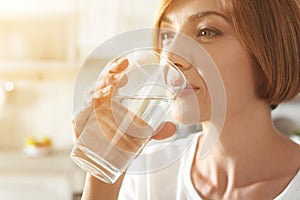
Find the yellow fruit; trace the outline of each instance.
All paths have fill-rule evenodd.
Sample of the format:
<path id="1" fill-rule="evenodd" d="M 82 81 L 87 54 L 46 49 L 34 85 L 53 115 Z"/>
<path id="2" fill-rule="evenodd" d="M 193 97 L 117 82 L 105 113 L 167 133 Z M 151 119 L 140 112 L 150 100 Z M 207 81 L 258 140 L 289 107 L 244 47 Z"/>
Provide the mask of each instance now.
<path id="1" fill-rule="evenodd" d="M 37 146 L 37 142 L 35 138 L 31 137 L 27 138 L 25 141 L 25 145 L 28 146 Z"/>
<path id="2" fill-rule="evenodd" d="M 51 146 L 52 142 L 50 138 L 48 137 L 43 137 L 39 142 L 40 145 L 43 146 Z"/>

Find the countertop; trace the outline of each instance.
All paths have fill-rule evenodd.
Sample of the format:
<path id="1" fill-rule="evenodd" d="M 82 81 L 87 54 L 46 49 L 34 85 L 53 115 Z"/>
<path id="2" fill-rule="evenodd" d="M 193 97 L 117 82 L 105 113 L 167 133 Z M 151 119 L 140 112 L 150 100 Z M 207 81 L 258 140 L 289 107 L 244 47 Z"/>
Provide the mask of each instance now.
<path id="1" fill-rule="evenodd" d="M 71 151 L 67 150 L 53 151 L 47 155 L 37 156 L 29 156 L 24 152 L 20 150 L 0 150 L 0 175 L 2 178 L 39 176 L 50 177 L 50 176 L 63 177 L 69 180 L 71 188 L 74 193 L 79 193 L 82 189 L 84 182 L 85 172 L 78 167 L 71 159 L 69 155 Z"/>

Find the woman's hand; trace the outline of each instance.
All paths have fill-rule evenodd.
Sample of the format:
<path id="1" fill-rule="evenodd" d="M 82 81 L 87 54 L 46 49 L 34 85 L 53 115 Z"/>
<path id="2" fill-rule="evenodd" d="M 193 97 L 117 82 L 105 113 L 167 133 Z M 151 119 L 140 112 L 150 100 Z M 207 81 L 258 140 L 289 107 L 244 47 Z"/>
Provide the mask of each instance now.
<path id="1" fill-rule="evenodd" d="M 123 86 L 127 81 L 127 77 L 123 73 L 126 69 L 128 65 L 128 59 L 121 59 L 111 64 L 111 65 L 107 73 L 102 76 L 98 81 L 95 88 L 88 93 L 87 101 L 82 109 L 77 113 L 75 115 L 73 119 L 73 125 L 74 139 L 77 140 L 78 136 L 83 130 L 92 112 L 95 112 L 97 121 L 92 123 L 98 123 L 102 133 L 106 136 L 108 140 L 112 140 L 112 139 L 118 131 L 119 125 L 115 121 L 115 116 L 116 112 L 113 112 L 112 105 L 117 112 L 121 117 L 126 115 L 124 114 L 129 112 L 126 108 L 119 104 L 112 101 L 112 95 L 117 92 L 118 88 Z M 117 142 L 115 145 L 120 148 L 124 150 L 133 152 L 138 150 L 145 141 L 147 139 L 133 137 L 132 134 L 124 134 Z M 173 135 L 176 131 L 176 127 L 173 123 L 169 122 L 164 122 L 152 135 L 152 139 L 158 139 L 158 140 L 167 138 Z M 134 118 L 134 124 L 139 125 L 136 127 L 146 127 L 147 125 L 145 122 L 138 118 Z"/>
<path id="2" fill-rule="evenodd" d="M 122 60 L 119 60 L 111 64 L 110 70 L 98 80 L 97 79 L 96 87 L 91 87 L 86 95 L 86 101 L 81 109 L 73 116 L 72 123 L 74 141 L 76 141 L 80 134 L 83 130 L 85 125 L 92 113 L 96 108 L 98 106 L 110 100 L 112 96 L 112 91 L 114 90 L 116 83 L 121 84 L 123 80 L 125 85 L 126 81 L 126 77 L 124 77 L 120 81 L 121 73 L 128 67 L 128 62 L 127 58 Z"/>
<path id="3" fill-rule="evenodd" d="M 94 111 L 96 115 L 94 125 L 98 123 L 102 129 L 102 133 L 106 133 L 106 138 L 111 139 L 114 135 L 118 127 L 114 121 L 114 118 L 112 114 L 112 97 L 117 91 L 118 87 L 122 87 L 127 81 L 127 77 L 122 74 L 128 65 L 128 60 L 126 59 L 115 61 L 111 66 L 110 70 L 97 81 L 96 87 L 91 90 L 86 98 L 86 102 L 81 110 L 75 114 L 72 121 L 74 140 L 76 141 L 86 125 Z M 86 182 L 83 193 L 83 199 L 117 199 L 118 194 L 124 177 L 125 172 L 114 184 L 107 184 L 90 175 L 87 175 Z M 173 135 L 176 131 L 176 126 L 170 122 L 164 122 L 159 128 L 157 132 L 153 133 L 152 139 L 164 139 Z M 133 140 L 133 142 L 127 142 L 133 139 L 129 134 L 116 144 L 116 146 L 128 151 L 136 151 L 141 145 L 142 140 Z M 116 108 L 123 112 L 125 108 L 117 104 L 113 104 L 115 110 Z M 141 124 L 142 122 L 137 120 L 136 122 Z"/>

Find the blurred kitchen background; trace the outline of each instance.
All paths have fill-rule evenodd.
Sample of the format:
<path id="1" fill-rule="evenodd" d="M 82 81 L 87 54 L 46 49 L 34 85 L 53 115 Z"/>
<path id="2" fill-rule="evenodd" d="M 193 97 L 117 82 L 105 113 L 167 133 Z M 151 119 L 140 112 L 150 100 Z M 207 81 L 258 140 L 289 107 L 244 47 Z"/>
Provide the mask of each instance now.
<path id="1" fill-rule="evenodd" d="M 7 200 L 74 200 L 80 198 L 85 174 L 68 157 L 73 144 L 70 122 L 72 112 L 73 92 L 77 74 L 81 64 L 91 51 L 104 41 L 116 34 L 129 30 L 146 27 L 151 27 L 154 14 L 160 0 L 37 0 L 0 0 L 0 155 L 0 199 Z M 293 102 L 279 106 L 273 113 L 276 125 L 291 138 L 300 130 L 300 97 L 298 96 Z"/>
<path id="2" fill-rule="evenodd" d="M 82 63 L 92 50 L 104 41 L 118 33 L 138 28 L 151 27 L 154 14 L 160 0 L 38 0 L 0 0 L 0 152 L 0 200 L 64 200 L 79 199 L 85 175 L 70 159 L 69 153 L 73 145 L 72 134 L 70 125 L 72 112 L 73 93 L 76 77 Z"/>

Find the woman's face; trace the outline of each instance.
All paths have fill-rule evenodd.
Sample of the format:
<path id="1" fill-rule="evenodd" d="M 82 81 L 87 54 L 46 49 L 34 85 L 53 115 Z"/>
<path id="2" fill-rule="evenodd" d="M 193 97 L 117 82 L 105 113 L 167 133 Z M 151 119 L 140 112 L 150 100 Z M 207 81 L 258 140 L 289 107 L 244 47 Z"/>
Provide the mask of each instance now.
<path id="1" fill-rule="evenodd" d="M 220 4 L 218 0 L 173 0 L 169 7 L 166 11 L 161 20 L 161 28 L 170 29 L 189 36 L 202 46 L 212 58 L 219 70 L 223 80 L 226 93 L 227 112 L 226 117 L 234 116 L 237 113 L 242 111 L 249 104 L 257 99 L 255 93 L 254 64 L 249 54 L 238 39 L 233 26 L 228 17 L 222 12 Z M 190 102 L 194 100 L 191 93 L 196 97 L 200 112 L 200 121 L 206 121 L 211 119 L 211 102 L 209 92 L 205 86 L 203 80 L 194 68 L 184 60 L 170 56 L 170 59 L 177 64 L 177 65 L 187 78 L 189 85 L 185 90 L 178 100 L 173 113 L 176 119 L 184 123 L 195 123 L 200 122 L 193 121 L 196 117 L 195 112 L 195 104 Z M 163 40 L 170 41 L 170 35 L 163 32 L 160 36 L 162 44 L 167 43 Z"/>

